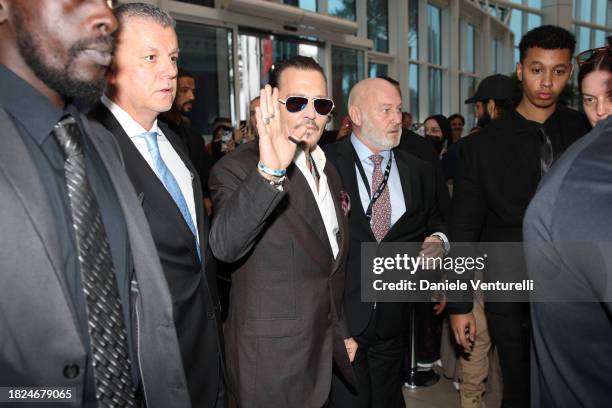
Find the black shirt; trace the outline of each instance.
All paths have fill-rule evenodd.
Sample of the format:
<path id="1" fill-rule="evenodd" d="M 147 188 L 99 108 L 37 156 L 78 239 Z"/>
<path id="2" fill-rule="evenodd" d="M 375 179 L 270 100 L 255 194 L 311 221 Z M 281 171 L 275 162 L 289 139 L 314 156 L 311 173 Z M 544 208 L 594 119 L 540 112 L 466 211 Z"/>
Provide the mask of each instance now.
<path id="1" fill-rule="evenodd" d="M 400 142 L 398 146 L 399 148 L 416 156 L 423 160 L 436 164 L 439 164 L 439 156 L 436 152 L 431 144 L 426 141 L 424 137 L 422 137 L 406 128 L 402 128 L 402 132 Z"/>
<path id="2" fill-rule="evenodd" d="M 97 199 L 109 243 L 118 285 L 131 354 L 134 381 L 137 381 L 130 322 L 130 282 L 133 269 L 127 228 L 121 207 L 109 176 L 98 154 L 83 127 L 80 114 L 75 106 L 70 104 L 62 111 L 25 81 L 4 66 L 0 64 L 0 105 L 11 117 L 35 163 L 36 169 L 47 194 L 52 209 L 64 265 L 64 272 L 78 321 L 80 333 L 88 352 L 88 361 L 84 394 L 85 406 L 95 406 L 95 392 L 88 329 L 85 298 L 83 292 L 70 204 L 65 179 L 63 153 L 52 132 L 54 126 L 65 114 L 70 114 L 77 119 L 81 129 L 88 180 Z"/>
<path id="3" fill-rule="evenodd" d="M 436 169 L 438 181 L 440 187 L 439 191 L 441 195 L 439 198 L 439 206 L 445 219 L 448 219 L 450 210 L 450 196 L 447 189 L 446 180 L 442 171 L 440 159 L 433 146 L 422 137 L 406 128 L 402 128 L 402 131 L 400 141 L 398 148 L 415 156 L 422 160 L 432 163 Z"/>
<path id="4" fill-rule="evenodd" d="M 551 142 L 553 153 L 553 160 L 556 161 L 566 149 L 570 145 L 578 138 L 588 132 L 591 128 L 586 119 L 585 115 L 571 110 L 560 104 L 557 104 L 555 111 L 548 117 L 544 123 L 539 123 L 528 119 L 523 116 L 516 110 L 509 111 L 509 113 L 525 131 L 531 135 L 535 145 L 539 146 L 540 140 L 539 132 L 541 127 L 545 131 Z M 563 120 L 568 120 L 573 121 L 576 128 L 580 128 L 579 134 L 575 134 L 567 129 L 563 128 Z"/>

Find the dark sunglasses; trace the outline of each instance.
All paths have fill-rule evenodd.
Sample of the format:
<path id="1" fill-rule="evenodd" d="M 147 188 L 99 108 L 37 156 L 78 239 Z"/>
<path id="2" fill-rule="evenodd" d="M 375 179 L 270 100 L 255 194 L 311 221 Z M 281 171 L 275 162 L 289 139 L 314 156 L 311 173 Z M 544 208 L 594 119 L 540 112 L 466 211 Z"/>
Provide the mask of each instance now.
<path id="1" fill-rule="evenodd" d="M 582 52 L 576 56 L 576 61 L 579 66 L 589 63 L 593 62 L 599 55 L 612 52 L 612 49 L 609 47 L 599 47 Z"/>
<path id="2" fill-rule="evenodd" d="M 595 61 L 601 54 L 608 53 L 612 54 L 612 36 L 608 36 L 606 40 L 607 42 L 607 46 L 596 48 L 590 49 L 580 53 L 576 57 L 576 61 L 579 66 Z"/>
<path id="3" fill-rule="evenodd" d="M 331 99 L 325 98 L 310 98 L 299 96 L 290 96 L 283 100 L 279 99 L 279 102 L 285 105 L 288 112 L 295 113 L 304 110 L 308 104 L 309 100 L 312 99 L 314 106 L 316 112 L 320 115 L 324 116 L 329 114 L 333 109 L 335 105 Z"/>

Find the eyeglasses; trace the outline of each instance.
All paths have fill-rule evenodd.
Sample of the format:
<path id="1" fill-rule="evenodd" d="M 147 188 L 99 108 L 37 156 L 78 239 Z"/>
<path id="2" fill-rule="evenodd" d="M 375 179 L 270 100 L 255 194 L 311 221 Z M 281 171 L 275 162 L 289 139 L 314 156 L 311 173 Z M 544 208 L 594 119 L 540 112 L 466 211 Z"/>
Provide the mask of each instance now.
<path id="1" fill-rule="evenodd" d="M 612 47 L 607 46 L 605 47 L 601 47 L 588 50 L 582 52 L 576 56 L 576 63 L 581 66 L 585 64 L 593 62 L 599 55 L 606 53 L 612 53 Z"/>
<path id="2" fill-rule="evenodd" d="M 335 106 L 332 100 L 327 98 L 310 98 L 299 96 L 290 96 L 283 100 L 279 99 L 279 102 L 285 105 L 287 110 L 291 113 L 295 113 L 304 110 L 308 104 L 309 100 L 313 100 L 314 109 L 318 114 L 323 116 L 327 115 L 332 111 Z"/>

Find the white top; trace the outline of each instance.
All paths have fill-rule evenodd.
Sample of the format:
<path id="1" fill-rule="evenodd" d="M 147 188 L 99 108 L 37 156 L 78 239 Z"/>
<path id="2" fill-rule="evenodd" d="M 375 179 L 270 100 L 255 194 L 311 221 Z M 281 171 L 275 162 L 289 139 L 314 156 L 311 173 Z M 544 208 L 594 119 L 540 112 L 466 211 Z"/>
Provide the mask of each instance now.
<path id="1" fill-rule="evenodd" d="M 339 249 L 337 238 L 339 231 L 339 227 L 332 195 L 328 184 L 326 175 L 323 171 L 326 163 L 326 158 L 322 149 L 318 146 L 310 153 L 316 165 L 320 177 L 318 191 L 316 187 L 314 178 L 307 166 L 305 154 L 303 150 L 298 148 L 295 157 L 293 161 L 305 177 L 312 192 L 323 220 L 334 258 L 338 255 Z"/>
<path id="2" fill-rule="evenodd" d="M 197 228 L 197 222 L 193 189 L 192 182 L 193 176 L 171 144 L 158 126 L 156 119 L 152 127 L 149 131 L 145 129 L 139 124 L 124 110 L 112 101 L 106 95 L 102 95 L 101 101 L 112 113 L 142 156 L 156 175 L 157 173 L 153 161 L 145 140 L 141 135 L 146 132 L 158 132 L 158 144 L 161 157 L 176 180 L 184 197 L 193 221 L 196 226 L 196 238 L 199 245 L 199 232 Z"/>

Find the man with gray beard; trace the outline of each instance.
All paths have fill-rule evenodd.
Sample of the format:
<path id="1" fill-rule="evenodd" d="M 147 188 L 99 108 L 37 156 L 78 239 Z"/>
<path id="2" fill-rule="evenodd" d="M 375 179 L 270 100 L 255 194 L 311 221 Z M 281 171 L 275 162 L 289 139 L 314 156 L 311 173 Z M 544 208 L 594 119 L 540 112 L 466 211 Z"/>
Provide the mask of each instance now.
<path id="1" fill-rule="evenodd" d="M 351 390 L 342 379 L 335 377 L 330 400 L 333 407 L 404 407 L 401 377 L 401 363 L 405 347 L 404 336 L 409 324 L 410 303 L 374 303 L 361 301 L 361 279 L 360 274 L 361 246 L 362 242 L 423 242 L 422 252 L 426 258 L 442 256 L 449 247 L 445 234 L 446 228 L 439 207 L 440 187 L 433 164 L 396 148 L 400 141 L 402 114 L 401 96 L 395 87 L 384 79 L 364 79 L 354 86 L 349 97 L 349 113 L 353 126 L 353 135 L 326 147 L 326 155 L 339 171 L 344 188 L 352 202 L 349 218 L 350 244 L 346 275 L 344 309 L 350 333 L 359 345 L 353 368 L 357 379 L 356 391 Z"/>

